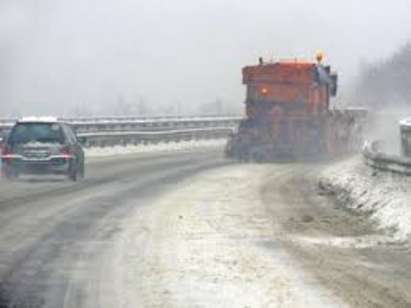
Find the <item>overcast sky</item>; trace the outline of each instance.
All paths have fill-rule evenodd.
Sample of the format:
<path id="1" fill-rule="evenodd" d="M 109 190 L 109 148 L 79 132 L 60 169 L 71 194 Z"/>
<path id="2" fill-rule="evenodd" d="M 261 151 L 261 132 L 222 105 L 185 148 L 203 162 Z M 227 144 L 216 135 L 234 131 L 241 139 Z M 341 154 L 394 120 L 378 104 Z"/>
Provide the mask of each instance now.
<path id="1" fill-rule="evenodd" d="M 261 0 L 245 1 L 223 0 L 60 0 L 0 0 L 0 114 L 18 111 L 25 114 L 36 113 L 67 113 L 76 105 L 83 104 L 94 110 L 102 109 L 122 97 L 126 101 L 138 101 L 140 97 L 153 106 L 159 106 L 179 101 L 185 106 L 196 106 L 219 97 L 228 103 L 238 103 L 240 108 L 244 99 L 244 89 L 241 83 L 241 66 L 255 63 L 258 56 L 280 58 L 301 57 L 310 58 L 318 48 L 327 53 L 327 61 L 337 69 L 340 75 L 343 93 L 356 73 L 360 63 L 375 61 L 387 57 L 411 39 L 411 1 L 407 0 L 310 0 Z"/>

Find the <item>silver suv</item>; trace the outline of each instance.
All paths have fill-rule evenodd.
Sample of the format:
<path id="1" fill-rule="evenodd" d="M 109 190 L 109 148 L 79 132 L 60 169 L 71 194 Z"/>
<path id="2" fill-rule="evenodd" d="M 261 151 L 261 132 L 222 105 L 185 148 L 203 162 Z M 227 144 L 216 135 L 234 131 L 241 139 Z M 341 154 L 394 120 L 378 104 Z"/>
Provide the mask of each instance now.
<path id="1" fill-rule="evenodd" d="M 73 182 L 78 179 L 84 177 L 84 152 L 75 134 L 69 124 L 53 119 L 36 119 L 32 118 L 17 121 L 7 138 L 3 146 L 1 158 L 2 162 L 2 175 L 8 179 L 17 177 L 21 174 L 66 174 Z"/>

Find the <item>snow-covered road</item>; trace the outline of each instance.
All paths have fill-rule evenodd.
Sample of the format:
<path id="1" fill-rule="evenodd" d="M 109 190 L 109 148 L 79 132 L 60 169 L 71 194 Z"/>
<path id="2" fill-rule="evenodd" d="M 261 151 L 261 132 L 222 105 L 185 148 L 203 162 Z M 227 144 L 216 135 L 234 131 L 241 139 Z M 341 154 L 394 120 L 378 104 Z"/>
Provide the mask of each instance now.
<path id="1" fill-rule="evenodd" d="M 321 286 L 312 276 L 305 272 L 277 239 L 281 231 L 272 216 L 268 214 L 259 192 L 267 173 L 267 166 L 245 165 L 241 168 L 234 166 L 223 167 L 208 172 L 204 172 L 178 184 L 175 190 L 164 196 L 151 207 L 140 207 L 128 221 L 112 259 L 118 260 L 119 270 L 113 272 L 125 274 L 120 268 L 126 263 L 128 269 L 125 277 L 118 276 L 113 278 L 120 290 L 127 290 L 122 297 L 127 307 L 341 307 L 346 306 L 329 291 Z M 276 169 L 275 176 L 279 177 L 293 170 L 293 166 L 281 166 Z"/>
<path id="2" fill-rule="evenodd" d="M 318 188 L 318 177 L 334 165 L 310 163 L 242 164 L 223 159 L 221 148 L 209 147 L 165 153 L 144 153 L 88 159 L 86 179 L 78 184 L 69 181 L 31 178 L 0 183 L 0 307 L 294 307 L 410 307 L 411 269 L 410 246 L 377 228 L 367 215 L 358 215 L 339 207 L 334 198 Z"/>

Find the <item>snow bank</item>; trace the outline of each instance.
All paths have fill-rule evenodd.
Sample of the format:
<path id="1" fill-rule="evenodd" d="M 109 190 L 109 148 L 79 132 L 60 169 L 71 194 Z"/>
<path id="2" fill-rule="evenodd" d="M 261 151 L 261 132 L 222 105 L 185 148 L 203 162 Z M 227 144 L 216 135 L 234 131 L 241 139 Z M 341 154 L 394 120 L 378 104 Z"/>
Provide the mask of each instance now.
<path id="1" fill-rule="evenodd" d="M 396 240 L 404 241 L 410 238 L 411 234 L 411 178 L 384 172 L 376 171 L 367 166 L 365 166 L 359 157 L 357 157 L 335 164 L 323 171 L 320 177 L 319 184 L 321 188 L 335 195 L 339 204 L 340 205 L 360 213 L 369 214 L 371 219 L 378 223 L 379 228 L 389 232 L 393 235 Z"/>
<path id="2" fill-rule="evenodd" d="M 217 139 L 213 140 L 196 140 L 164 143 L 143 145 L 134 145 L 106 147 L 97 147 L 89 148 L 85 149 L 86 157 L 99 157 L 119 155 L 138 153 L 165 152 L 180 151 L 189 150 L 201 148 L 219 148 L 223 147 L 226 143 L 226 139 Z"/>

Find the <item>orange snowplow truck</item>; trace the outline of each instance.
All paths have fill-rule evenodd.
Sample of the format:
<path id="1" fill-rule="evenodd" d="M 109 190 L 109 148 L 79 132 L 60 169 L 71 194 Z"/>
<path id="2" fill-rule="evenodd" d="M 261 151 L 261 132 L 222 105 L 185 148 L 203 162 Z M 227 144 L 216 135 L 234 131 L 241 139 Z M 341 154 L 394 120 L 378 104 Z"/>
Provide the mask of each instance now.
<path id="1" fill-rule="evenodd" d="M 233 157 L 263 161 L 274 159 L 280 156 L 292 158 L 329 154 L 333 155 L 348 151 L 359 141 L 357 137 L 353 139 L 353 134 L 360 134 L 356 118 L 364 118 L 365 110 L 330 110 L 330 97 L 335 96 L 337 91 L 337 74 L 331 72 L 331 67 L 322 64 L 322 55 L 317 55 L 317 61 L 304 61 L 296 60 L 265 63 L 260 57 L 258 65 L 243 68 L 243 82 L 246 86 L 246 118 L 242 120 L 237 131 L 228 142 L 226 149 L 226 154 Z"/>

